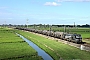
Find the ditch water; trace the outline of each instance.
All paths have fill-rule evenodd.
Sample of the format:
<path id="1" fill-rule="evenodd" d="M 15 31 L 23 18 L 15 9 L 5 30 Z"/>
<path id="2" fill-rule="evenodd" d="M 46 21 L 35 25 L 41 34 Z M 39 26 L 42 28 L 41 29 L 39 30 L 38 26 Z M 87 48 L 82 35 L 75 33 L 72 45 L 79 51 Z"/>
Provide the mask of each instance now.
<path id="1" fill-rule="evenodd" d="M 40 56 L 45 60 L 52 60 L 54 59 L 50 56 L 44 51 L 35 44 L 23 36 L 19 34 L 15 33 L 19 36 L 25 41 L 33 48 L 37 51 L 39 56 Z"/>

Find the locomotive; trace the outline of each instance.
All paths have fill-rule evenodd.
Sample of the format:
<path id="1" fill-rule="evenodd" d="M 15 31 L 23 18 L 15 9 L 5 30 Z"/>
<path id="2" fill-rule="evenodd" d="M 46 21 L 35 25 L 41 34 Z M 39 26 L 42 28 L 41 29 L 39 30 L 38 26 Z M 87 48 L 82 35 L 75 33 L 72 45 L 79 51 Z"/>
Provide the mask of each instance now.
<path id="1" fill-rule="evenodd" d="M 42 30 L 35 29 L 25 28 L 16 27 L 15 29 L 23 30 L 32 32 L 42 34 L 48 36 L 54 37 L 57 38 L 71 42 L 80 43 L 82 43 L 82 38 L 80 34 L 73 34 L 62 32 L 57 32 L 59 31 L 53 32 L 55 31 Z"/>

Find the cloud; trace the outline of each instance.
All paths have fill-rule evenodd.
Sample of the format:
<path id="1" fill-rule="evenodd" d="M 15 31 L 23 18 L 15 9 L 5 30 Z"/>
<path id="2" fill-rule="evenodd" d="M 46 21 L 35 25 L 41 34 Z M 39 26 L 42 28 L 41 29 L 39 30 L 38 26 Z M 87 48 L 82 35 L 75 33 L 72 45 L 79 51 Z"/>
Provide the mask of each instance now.
<path id="1" fill-rule="evenodd" d="M 62 2 L 62 0 L 54 0 L 57 2 Z"/>
<path id="2" fill-rule="evenodd" d="M 58 2 L 90 2 L 90 0 L 55 0 Z"/>
<path id="3" fill-rule="evenodd" d="M 48 6 L 57 6 L 62 5 L 55 2 L 47 2 L 43 5 Z"/>

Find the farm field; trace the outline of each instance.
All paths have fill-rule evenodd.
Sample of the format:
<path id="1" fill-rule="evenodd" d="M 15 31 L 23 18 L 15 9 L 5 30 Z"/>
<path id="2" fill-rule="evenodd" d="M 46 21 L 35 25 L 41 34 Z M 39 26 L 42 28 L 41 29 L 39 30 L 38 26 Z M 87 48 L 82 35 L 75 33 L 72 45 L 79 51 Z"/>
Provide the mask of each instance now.
<path id="1" fill-rule="evenodd" d="M 28 32 L 17 30 L 16 30 L 18 33 L 29 39 L 36 44 L 41 48 L 47 52 L 49 54 L 56 60 L 62 59 L 67 60 L 71 60 L 75 59 L 82 60 L 89 60 L 90 58 L 90 52 L 82 51 L 81 50 L 74 47 L 70 46 L 66 44 L 61 43 L 53 40 L 51 40 L 47 38 L 42 37 Z"/>
<path id="2" fill-rule="evenodd" d="M 43 59 L 39 56 L 38 56 L 37 52 L 24 41 L 14 33 L 14 30 L 6 28 L 0 28 L 0 60 L 41 60 Z"/>

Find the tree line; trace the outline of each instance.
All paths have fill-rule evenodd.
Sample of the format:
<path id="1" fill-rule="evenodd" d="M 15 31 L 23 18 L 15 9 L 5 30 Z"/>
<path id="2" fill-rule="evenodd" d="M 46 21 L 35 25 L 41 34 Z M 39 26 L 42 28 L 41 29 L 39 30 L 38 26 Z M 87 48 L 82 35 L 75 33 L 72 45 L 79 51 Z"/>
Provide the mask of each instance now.
<path id="1" fill-rule="evenodd" d="M 56 25 L 52 24 L 54 25 L 46 24 L 47 25 L 43 24 L 35 24 L 31 25 L 28 25 L 28 27 L 33 27 L 31 26 L 38 27 L 52 27 L 50 26 L 55 27 L 85 27 L 89 28 L 90 26 L 89 24 L 81 25 Z M 2 25 L 0 25 L 1 26 L 8 26 L 21 27 L 27 27 L 27 25 L 19 25 L 7 24 L 9 25 L 5 24 L 7 25 L 4 24 Z"/>

